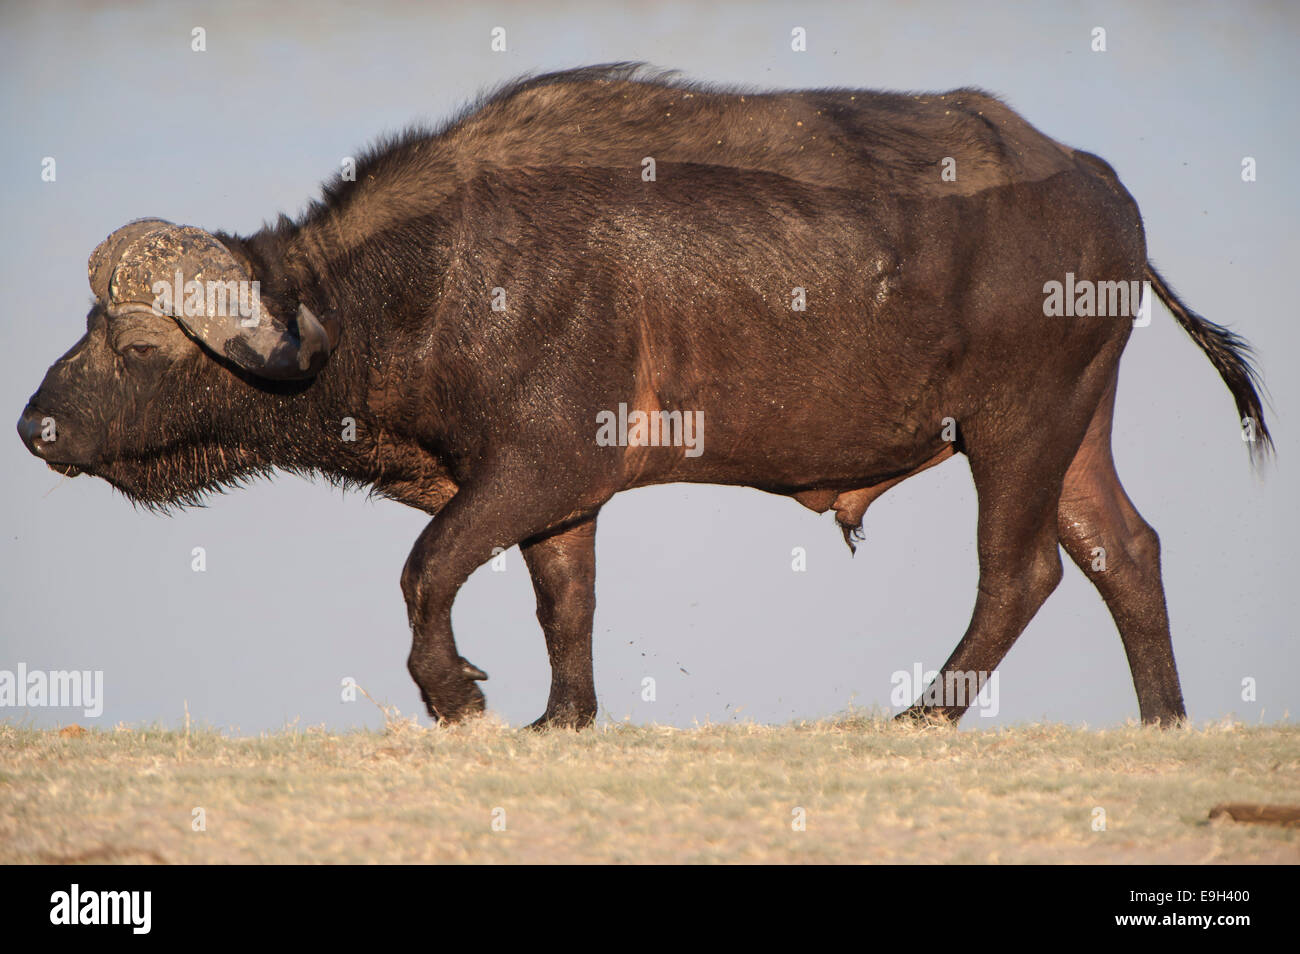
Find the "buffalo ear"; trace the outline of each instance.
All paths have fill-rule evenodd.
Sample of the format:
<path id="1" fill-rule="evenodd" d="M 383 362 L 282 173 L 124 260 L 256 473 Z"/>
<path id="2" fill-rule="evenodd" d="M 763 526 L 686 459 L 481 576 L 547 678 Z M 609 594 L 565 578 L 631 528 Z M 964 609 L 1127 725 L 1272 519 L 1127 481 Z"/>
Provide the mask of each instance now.
<path id="1" fill-rule="evenodd" d="M 97 297 L 106 302 L 110 315 L 146 311 L 170 316 L 191 336 L 208 349 L 260 377 L 277 380 L 310 378 L 322 369 L 339 338 L 336 324 L 327 329 L 304 304 L 292 320 L 276 315 L 260 301 L 260 283 L 220 240 L 200 228 L 175 225 L 155 218 L 135 221 L 111 234 L 91 255 L 89 266 L 91 286 Z M 196 281 L 203 293 L 192 298 L 183 286 Z M 154 293 L 160 282 L 172 292 L 162 297 Z"/>

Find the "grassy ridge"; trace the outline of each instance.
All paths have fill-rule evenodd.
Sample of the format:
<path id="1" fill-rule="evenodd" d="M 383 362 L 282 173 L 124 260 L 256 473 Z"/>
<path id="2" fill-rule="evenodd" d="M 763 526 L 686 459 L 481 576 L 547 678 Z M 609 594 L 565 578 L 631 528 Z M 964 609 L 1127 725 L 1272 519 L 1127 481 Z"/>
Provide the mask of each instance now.
<path id="1" fill-rule="evenodd" d="M 730 725 L 681 730 L 655 726 L 610 725 L 582 733 L 516 731 L 487 720 L 443 730 L 394 720 L 386 732 L 333 734 L 316 728 L 240 738 L 211 731 L 124 729 L 75 735 L 0 725 L 0 863 L 31 862 L 858 862 L 1300 862 L 1300 830 L 1206 819 L 1217 802 L 1300 803 L 1300 728 L 1287 725 L 1248 727 L 1233 723 L 1167 731 L 1130 726 L 1096 731 L 1048 724 L 966 732 L 855 718 L 781 726 Z M 1094 809 L 1104 809 L 1106 830 L 1094 831 Z M 195 808 L 202 808 L 206 831 L 192 830 Z M 807 830 L 791 830 L 801 807 Z"/>

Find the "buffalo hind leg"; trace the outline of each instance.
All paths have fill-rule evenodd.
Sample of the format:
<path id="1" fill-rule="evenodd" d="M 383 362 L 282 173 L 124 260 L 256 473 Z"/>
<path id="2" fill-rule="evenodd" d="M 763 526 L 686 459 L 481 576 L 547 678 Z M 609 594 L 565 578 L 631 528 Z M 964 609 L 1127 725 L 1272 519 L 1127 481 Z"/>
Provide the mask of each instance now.
<path id="1" fill-rule="evenodd" d="M 976 482 L 979 494 L 979 587 L 971 620 L 961 641 L 920 699 L 898 717 L 900 721 L 955 722 L 962 716 L 1042 604 L 1057 586 L 1063 574 L 1055 528 L 1056 494 L 1043 480 L 1028 501 L 1018 501 L 1020 487 L 1013 481 L 989 478 L 982 482 L 977 475 Z"/>
<path id="2" fill-rule="evenodd" d="M 592 515 L 583 520 L 523 543 L 521 549 L 531 576 L 537 600 L 537 615 L 545 635 L 551 670 L 551 686 L 545 713 L 530 726 L 534 728 L 559 727 L 584 728 L 594 721 L 597 710 L 592 653 L 592 631 L 595 603 L 595 543 L 596 515 Z"/>
<path id="3" fill-rule="evenodd" d="M 1157 534 L 1142 518 L 1126 494 L 1115 472 L 1110 441 L 1115 392 L 1111 385 L 1065 478 L 1058 518 L 1060 543 L 1102 595 L 1118 628 L 1130 666 L 1143 722 L 1169 726 L 1185 720 L 1186 714 L 1174 658 L 1160 567 L 1160 546 Z"/>
<path id="4" fill-rule="evenodd" d="M 978 499 L 977 545 L 979 564 L 979 585 L 974 609 L 966 632 L 936 678 L 910 708 L 898 716 L 899 720 L 957 722 L 1060 580 L 1063 574 L 1057 532 L 1057 512 L 1064 475 L 1082 440 L 1104 388 L 1104 378 L 1093 385 L 1091 402 L 1086 392 L 1063 407 L 1059 402 L 1033 408 L 1020 401 L 1019 422 L 995 419 L 989 422 L 972 421 L 964 436 Z"/>

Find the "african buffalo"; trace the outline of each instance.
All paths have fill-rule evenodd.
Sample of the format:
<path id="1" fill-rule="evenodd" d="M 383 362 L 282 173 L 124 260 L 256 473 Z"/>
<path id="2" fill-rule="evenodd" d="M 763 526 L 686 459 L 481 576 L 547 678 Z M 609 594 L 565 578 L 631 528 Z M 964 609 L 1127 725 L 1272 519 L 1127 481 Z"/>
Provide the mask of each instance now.
<path id="1" fill-rule="evenodd" d="M 408 665 L 433 718 L 454 721 L 484 709 L 483 672 L 458 654 L 451 629 L 452 602 L 463 581 L 497 549 L 520 545 L 532 578 L 553 675 L 541 725 L 588 725 L 597 713 L 591 645 L 597 512 L 619 490 L 678 481 L 744 485 L 787 496 L 835 518 L 852 546 L 869 503 L 894 484 L 959 452 L 967 455 L 978 496 L 979 588 L 970 625 L 939 677 L 993 671 L 1061 577 L 1061 545 L 1104 595 L 1128 655 L 1143 721 L 1169 723 L 1185 718 L 1162 587 L 1158 538 L 1130 503 L 1115 473 L 1109 445 L 1118 367 L 1145 281 L 1218 369 L 1260 454 L 1271 447 L 1246 343 L 1186 308 L 1149 264 L 1138 206 L 1103 160 L 1046 138 L 995 97 L 973 90 L 921 95 L 838 90 L 746 94 L 691 85 L 620 63 L 523 79 L 490 96 L 437 131 L 414 130 L 377 145 L 303 213 L 245 237 L 140 219 L 111 234 L 91 255 L 87 334 L 51 367 L 18 423 L 29 450 L 63 474 L 95 474 L 147 507 L 196 504 L 210 492 L 277 469 L 360 486 L 436 515 L 418 538 L 400 577 L 414 639 Z M 908 713 L 955 720 L 971 701 L 925 694 Z"/>

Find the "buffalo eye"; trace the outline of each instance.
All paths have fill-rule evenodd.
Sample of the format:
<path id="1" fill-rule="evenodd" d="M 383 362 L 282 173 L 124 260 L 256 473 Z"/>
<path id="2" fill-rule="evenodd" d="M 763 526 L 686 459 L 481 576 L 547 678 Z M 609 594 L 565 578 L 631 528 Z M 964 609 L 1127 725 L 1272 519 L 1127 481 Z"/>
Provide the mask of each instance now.
<path id="1" fill-rule="evenodd" d="M 138 356 L 146 356 L 154 352 L 157 346 L 153 344 L 141 343 L 136 343 L 127 346 L 127 353 Z"/>

